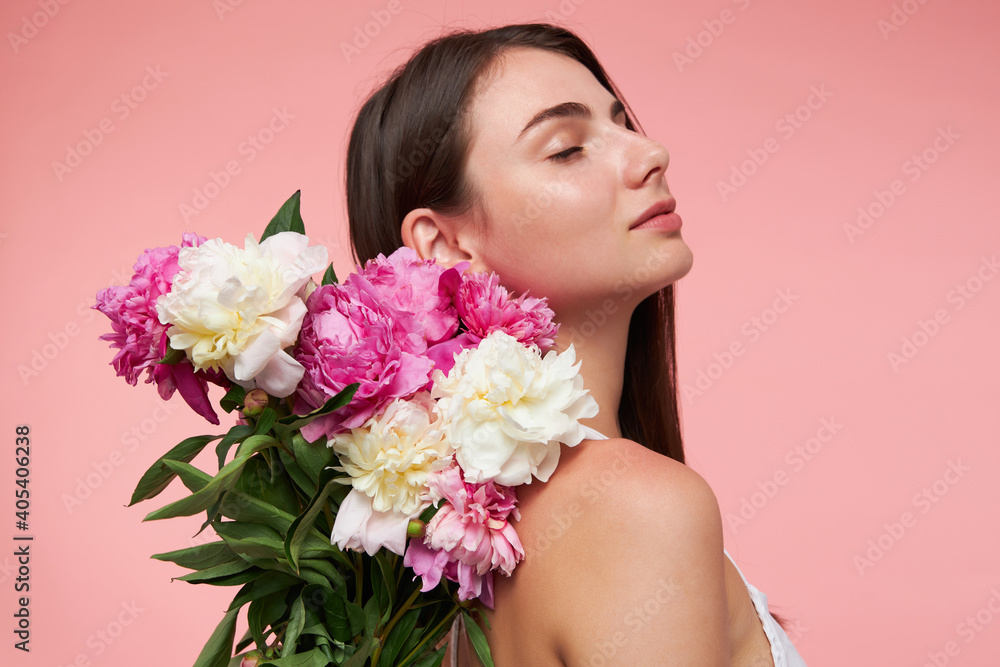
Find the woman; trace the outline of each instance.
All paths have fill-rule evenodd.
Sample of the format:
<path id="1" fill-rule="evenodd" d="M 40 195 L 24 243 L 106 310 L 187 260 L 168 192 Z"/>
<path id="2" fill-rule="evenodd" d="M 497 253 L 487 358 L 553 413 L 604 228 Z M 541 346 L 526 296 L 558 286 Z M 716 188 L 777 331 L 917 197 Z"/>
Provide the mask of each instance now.
<path id="1" fill-rule="evenodd" d="M 559 466 L 550 481 L 519 487 L 519 533 L 526 555 L 511 577 L 495 576 L 495 609 L 484 609 L 490 627 L 486 633 L 496 665 L 804 665 L 768 611 L 765 598 L 745 580 L 724 551 L 720 512 L 713 492 L 699 475 L 685 466 L 677 408 L 673 321 L 673 283 L 688 272 L 692 262 L 665 178 L 669 157 L 665 148 L 637 131 L 626 105 L 588 47 L 569 31 L 546 25 L 515 25 L 479 32 L 458 32 L 427 43 L 363 104 L 350 137 L 347 164 L 348 211 L 352 244 L 359 262 L 405 245 L 447 267 L 466 260 L 474 271 L 494 271 L 509 290 L 546 297 L 560 327 L 556 349 L 575 347 L 585 382 L 601 410 L 584 424 L 607 436 L 562 449 Z M 454 658 L 476 664 L 465 644 Z"/>

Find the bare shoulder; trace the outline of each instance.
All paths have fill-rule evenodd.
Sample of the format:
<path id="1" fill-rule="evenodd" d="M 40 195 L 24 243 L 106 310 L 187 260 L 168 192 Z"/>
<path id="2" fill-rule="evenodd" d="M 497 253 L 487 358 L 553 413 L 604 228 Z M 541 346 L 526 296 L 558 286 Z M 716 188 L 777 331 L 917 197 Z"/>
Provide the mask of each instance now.
<path id="1" fill-rule="evenodd" d="M 495 638 L 500 645 L 509 631 L 514 636 L 531 633 L 543 643 L 537 650 L 554 656 L 550 663 L 570 665 L 605 664 L 661 664 L 665 655 L 697 664 L 725 664 L 728 658 L 727 616 L 721 516 L 714 493 L 702 477 L 688 467 L 624 438 L 580 443 L 576 448 L 563 448 L 561 463 L 548 483 L 518 488 L 521 519 L 516 527 L 525 549 L 525 558 L 508 581 L 497 577 L 497 619 L 504 628 Z M 517 630 L 505 622 L 508 616 L 531 621 Z"/>

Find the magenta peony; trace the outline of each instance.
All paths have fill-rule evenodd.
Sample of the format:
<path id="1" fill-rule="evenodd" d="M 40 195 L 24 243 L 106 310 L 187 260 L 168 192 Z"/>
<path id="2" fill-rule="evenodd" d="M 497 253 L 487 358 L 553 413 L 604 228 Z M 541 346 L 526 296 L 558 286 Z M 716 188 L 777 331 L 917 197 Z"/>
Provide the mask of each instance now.
<path id="1" fill-rule="evenodd" d="M 423 539 L 410 539 L 403 563 L 423 578 L 422 591 L 426 592 L 438 584 L 442 575 L 460 584 L 459 598 L 463 600 L 478 597 L 492 609 L 492 572 L 497 569 L 509 576 L 517 563 L 524 558 L 523 548 L 513 526 L 508 521 L 509 517 L 519 519 L 514 488 L 495 484 L 491 481 L 475 484 L 464 482 L 462 469 L 456 465 L 431 473 L 428 480 L 430 498 L 434 501 L 445 500 L 426 527 Z"/>
<path id="2" fill-rule="evenodd" d="M 503 331 L 525 345 L 536 345 L 544 351 L 553 346 L 558 327 L 553 321 L 554 313 L 547 305 L 547 299 L 531 297 L 525 294 L 513 299 L 508 290 L 500 286 L 498 276 L 494 273 L 474 273 L 464 277 L 456 298 L 456 306 L 462 321 L 468 329 L 468 335 L 474 338 L 477 342 L 495 331 Z"/>
<path id="3" fill-rule="evenodd" d="M 374 289 L 381 302 L 394 310 L 398 319 L 407 321 L 402 325 L 408 330 L 417 333 L 425 340 L 428 346 L 450 339 L 458 329 L 458 314 L 454 305 L 454 297 L 461 282 L 461 276 L 457 268 L 445 269 L 432 260 L 422 260 L 413 249 L 403 246 L 386 257 L 380 253 L 375 259 L 368 260 L 363 268 L 348 278 L 347 283 L 356 280 L 355 276 L 366 279 Z"/>
<path id="4" fill-rule="evenodd" d="M 165 400 L 170 398 L 176 389 L 192 409 L 212 423 L 220 424 L 208 398 L 207 387 L 209 382 L 225 386 L 228 382 L 220 372 L 196 371 L 187 359 L 172 365 L 156 363 L 168 352 L 167 326 L 159 321 L 156 308 L 156 299 L 170 291 L 173 280 L 179 270 L 178 255 L 181 247 L 193 247 L 205 242 L 204 238 L 192 233 L 183 233 L 182 245 L 148 249 L 137 259 L 130 285 L 105 288 L 98 292 L 93 308 L 100 311 L 112 321 L 113 333 L 101 335 L 99 339 L 110 341 L 111 347 L 119 350 L 112 362 L 118 374 L 134 387 L 143 372 L 147 372 L 146 383 L 155 382 L 160 396 Z"/>
<path id="5" fill-rule="evenodd" d="M 382 302 L 383 296 L 364 278 L 354 274 L 342 285 L 332 284 L 319 287 L 309 297 L 306 304 L 307 310 L 293 356 L 306 369 L 296 394 L 296 411 L 303 414 L 319 407 L 349 384 L 357 382 L 360 386 L 349 404 L 302 427 L 302 435 L 310 441 L 360 426 L 396 398 L 406 398 L 429 385 L 433 362 L 425 355 L 426 343 L 421 334 L 405 329 L 405 320 L 398 317 L 398 312 Z"/>

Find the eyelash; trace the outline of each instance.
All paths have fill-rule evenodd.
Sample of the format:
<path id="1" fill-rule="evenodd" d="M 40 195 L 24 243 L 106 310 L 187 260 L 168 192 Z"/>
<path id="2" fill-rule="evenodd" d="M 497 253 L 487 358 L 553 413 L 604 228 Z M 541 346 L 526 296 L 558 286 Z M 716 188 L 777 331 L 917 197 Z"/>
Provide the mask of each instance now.
<path id="1" fill-rule="evenodd" d="M 579 146 L 575 146 L 550 156 L 549 159 L 556 161 L 564 161 L 570 159 L 575 153 L 583 151 L 583 147 Z"/>

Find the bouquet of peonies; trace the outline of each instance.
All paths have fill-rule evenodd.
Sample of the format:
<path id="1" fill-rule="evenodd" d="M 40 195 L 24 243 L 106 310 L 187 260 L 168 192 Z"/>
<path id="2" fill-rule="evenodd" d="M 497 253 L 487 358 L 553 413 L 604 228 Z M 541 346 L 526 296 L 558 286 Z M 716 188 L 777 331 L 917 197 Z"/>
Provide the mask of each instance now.
<path id="1" fill-rule="evenodd" d="M 101 289 L 94 307 L 110 318 L 114 332 L 100 336 L 118 350 L 112 364 L 132 386 L 145 373 L 165 400 L 176 392 L 212 425 L 221 423 L 207 392 L 211 383 L 224 389 L 219 407 L 239 416 L 225 434 L 188 437 L 156 461 L 141 478 L 129 504 L 156 497 L 176 476 L 192 493 L 147 515 L 145 520 L 207 514 L 199 532 L 210 527 L 220 540 L 152 556 L 194 570 L 180 580 L 240 588 L 195 666 L 440 665 L 446 648 L 441 641 L 461 613 L 480 661 L 492 665 L 487 642 L 472 614 L 482 617 L 472 600 L 493 608 L 493 573 L 509 575 L 525 554 L 510 519 L 518 519 L 516 486 L 549 479 L 558 462 L 561 443 L 571 446 L 597 434 L 577 421 L 597 414 L 597 404 L 585 390 L 572 347 L 560 354 L 551 349 L 557 329 L 544 299 L 508 294 L 494 274 L 470 273 L 466 262 L 448 270 L 406 248 L 369 261 L 339 285 L 323 246 L 308 245 L 296 191 L 268 224 L 259 242 L 248 234 L 243 248 L 185 232 L 181 245 L 148 250 L 138 258 L 130 285 Z M 214 440 L 219 469 L 213 476 L 189 463 Z M 234 646 L 237 654 L 254 644 L 255 650 L 233 657 L 236 617 L 245 605 L 248 631 Z M 320 286 L 311 278 L 325 269 Z"/>

